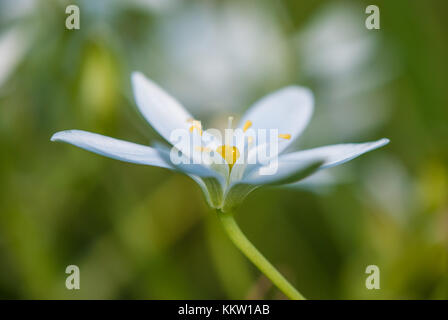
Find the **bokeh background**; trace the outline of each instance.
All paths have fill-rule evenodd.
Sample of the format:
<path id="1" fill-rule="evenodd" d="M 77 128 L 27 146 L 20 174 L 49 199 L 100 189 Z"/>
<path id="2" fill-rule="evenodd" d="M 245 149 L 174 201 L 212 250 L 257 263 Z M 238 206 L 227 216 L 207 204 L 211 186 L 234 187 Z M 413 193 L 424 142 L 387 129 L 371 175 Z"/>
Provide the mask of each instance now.
<path id="1" fill-rule="evenodd" d="M 334 143 L 370 141 L 388 136 L 391 144 L 306 182 L 280 189 L 268 188 L 253 192 L 237 212 L 237 221 L 256 246 L 277 266 L 306 297 L 316 299 L 448 299 L 448 126 L 447 64 L 447 1 L 305 1 L 287 0 L 275 1 L 87 0 L 83 1 L 29 0 L 0 0 L 0 298 L 63 299 L 69 298 L 122 299 L 280 299 L 285 298 L 235 249 L 222 231 L 214 213 L 208 209 L 198 186 L 188 178 L 162 169 L 128 164 L 104 158 L 65 144 L 50 143 L 52 133 L 66 129 L 82 129 L 144 144 L 161 139 L 137 112 L 130 88 L 130 72 L 139 69 L 175 96 L 196 116 L 212 126 L 232 115 L 239 117 L 255 100 L 280 87 L 295 83 L 312 88 L 316 97 L 315 114 L 309 128 L 295 147 L 304 148 Z M 71 291 L 65 289 L 65 266 L 77 264 L 81 271 L 81 290 Z M 65 6 L 76 3 L 81 11 L 81 30 L 65 29 Z M 365 29 L 365 7 L 371 3 L 380 7 L 381 30 Z M 373 263 L 381 269 L 381 290 L 367 290 L 365 268 Z"/>

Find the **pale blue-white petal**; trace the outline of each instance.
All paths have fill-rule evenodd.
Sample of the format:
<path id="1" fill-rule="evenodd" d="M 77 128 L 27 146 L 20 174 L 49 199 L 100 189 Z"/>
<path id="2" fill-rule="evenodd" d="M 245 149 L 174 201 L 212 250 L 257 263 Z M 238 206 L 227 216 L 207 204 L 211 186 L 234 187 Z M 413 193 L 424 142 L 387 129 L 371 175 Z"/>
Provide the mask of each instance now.
<path id="1" fill-rule="evenodd" d="M 371 142 L 361 143 L 340 144 L 321 147 L 286 154 L 279 157 L 279 163 L 309 160 L 318 158 L 321 159 L 325 159 L 325 161 L 321 167 L 321 169 L 339 165 L 349 161 L 365 153 L 383 146 L 389 143 L 389 139 L 384 138 L 379 140 Z"/>
<path id="2" fill-rule="evenodd" d="M 193 159 L 181 154 L 179 160 L 183 160 L 179 162 L 178 161 L 172 162 L 170 154 L 173 150 L 174 147 L 170 149 L 159 144 L 158 143 L 157 149 L 161 157 L 166 161 L 171 163 L 173 167 L 182 172 L 187 174 L 197 182 L 205 194 L 208 202 L 212 207 L 216 208 L 220 206 L 222 202 L 224 190 L 226 185 L 226 178 L 218 172 L 212 169 L 212 167 L 199 163 L 192 163 Z"/>
<path id="3" fill-rule="evenodd" d="M 135 72 L 131 75 L 134 95 L 138 107 L 143 116 L 151 125 L 162 136 L 168 141 L 172 143 L 170 139 L 171 132 L 176 129 L 183 129 L 188 130 L 191 125 L 191 121 L 193 118 L 189 112 L 174 98 L 168 94 L 156 84 L 139 72 Z"/>
<path id="4" fill-rule="evenodd" d="M 239 149 L 241 154 L 240 156 L 234 164 L 230 174 L 229 181 L 229 185 L 242 179 L 245 174 L 247 175 L 252 169 L 257 168 L 268 162 L 270 158 L 279 156 L 277 155 L 272 155 L 272 157 L 269 157 L 270 153 L 268 144 L 263 144 L 248 148 L 246 144 L 243 149 Z"/>
<path id="5" fill-rule="evenodd" d="M 254 170 L 242 180 L 235 182 L 230 186 L 224 198 L 222 209 L 225 212 L 234 210 L 244 199 L 248 194 L 257 188 L 264 185 L 277 185 L 295 182 L 308 176 L 313 173 L 322 165 L 323 161 L 315 159 L 314 160 L 295 162 L 288 162 L 278 166 L 277 171 L 272 174 L 263 174 L 263 170 L 259 169 L 266 169 L 268 165 L 259 167 L 260 168 Z"/>
<path id="6" fill-rule="evenodd" d="M 157 150 L 153 148 L 121 140 L 116 139 L 98 134 L 79 130 L 68 130 L 55 133 L 51 138 L 51 141 L 58 141 L 68 143 L 92 152 L 111 158 L 127 162 L 173 169 L 173 167 L 162 158 Z"/>
<path id="7" fill-rule="evenodd" d="M 193 164 L 189 165 L 185 164 L 175 165 L 170 162 L 169 155 L 166 155 L 166 151 L 158 148 L 154 148 L 116 139 L 101 135 L 80 130 L 69 130 L 56 133 L 51 137 L 51 141 L 56 141 L 68 143 L 92 152 L 111 158 L 127 162 L 154 166 L 166 168 L 186 174 L 199 184 L 205 195 L 208 203 L 213 207 L 217 207 L 221 205 L 223 192 L 222 186 L 224 182 L 220 176 L 212 170 L 199 164 Z"/>
<path id="8" fill-rule="evenodd" d="M 292 135 L 290 139 L 279 138 L 278 152 L 281 152 L 303 132 L 310 120 L 313 112 L 313 108 L 314 100 L 312 92 L 307 88 L 296 86 L 289 86 L 268 95 L 257 102 L 247 111 L 239 123 L 241 129 L 247 121 L 251 121 L 252 125 L 248 132 L 250 136 L 257 134 L 257 129 L 264 129 L 268 130 L 267 134 L 269 138 L 269 129 L 277 129 L 279 134 L 287 134 Z M 253 134 L 249 132 L 253 130 Z"/>
<path id="9" fill-rule="evenodd" d="M 364 153 L 380 147 L 388 143 L 389 139 L 382 139 L 372 142 L 356 144 L 346 144 L 336 145 L 296 152 L 279 156 L 277 160 L 278 168 L 275 174 L 270 175 L 262 174 L 261 170 L 266 170 L 270 164 L 262 165 L 258 165 L 251 167 L 247 167 L 241 180 L 232 182 L 225 196 L 223 206 L 223 211 L 230 211 L 240 204 L 245 197 L 256 188 L 265 185 L 277 185 L 293 183 L 309 176 L 314 173 L 319 169 L 331 167 L 348 161 Z M 275 161 L 274 157 L 271 161 Z"/>
<path id="10" fill-rule="evenodd" d="M 194 163 L 195 159 L 187 157 L 187 156 L 174 147 L 169 148 L 166 146 L 156 142 L 154 144 L 154 148 L 158 153 L 161 158 L 179 171 L 183 172 L 187 174 L 191 174 L 196 175 L 202 177 L 213 177 L 225 180 L 223 176 L 218 172 L 214 170 L 211 166 L 205 164 L 198 159 L 196 159 L 200 162 Z M 172 158 L 172 152 L 177 154 L 175 158 L 176 159 Z"/>
<path id="11" fill-rule="evenodd" d="M 285 162 L 278 161 L 277 169 L 273 169 L 272 165 L 268 165 L 261 166 L 251 172 L 241 180 L 241 183 L 256 185 L 277 185 L 291 183 L 298 181 L 308 176 L 320 168 L 324 161 L 322 158 L 317 157 L 313 159 L 305 159 L 301 161 L 283 161 Z M 265 173 L 270 171 L 273 174 Z M 268 168 L 271 166 L 271 169 Z"/>

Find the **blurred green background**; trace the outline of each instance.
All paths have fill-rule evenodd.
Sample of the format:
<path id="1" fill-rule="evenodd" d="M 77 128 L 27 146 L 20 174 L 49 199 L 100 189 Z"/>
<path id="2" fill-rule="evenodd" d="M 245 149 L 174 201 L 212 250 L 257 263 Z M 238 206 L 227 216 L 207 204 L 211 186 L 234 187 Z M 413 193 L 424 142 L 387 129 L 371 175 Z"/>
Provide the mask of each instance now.
<path id="1" fill-rule="evenodd" d="M 136 111 L 130 87 L 130 72 L 140 70 L 176 97 L 193 113 L 212 127 L 230 115 L 240 116 L 256 99 L 285 85 L 296 84 L 309 86 L 316 95 L 315 116 L 297 147 L 304 148 L 334 143 L 370 141 L 388 136 L 392 143 L 315 179 L 283 189 L 259 189 L 248 197 L 235 216 L 248 237 L 277 266 L 306 297 L 314 299 L 448 299 L 448 116 L 447 73 L 447 1 L 299 1 L 293 0 L 271 1 L 92 0 L 76 1 L 0 0 L 0 298 L 86 299 L 204 299 L 285 298 L 229 242 L 212 211 L 208 209 L 198 186 L 189 178 L 157 168 L 134 165 L 104 158 L 68 145 L 50 143 L 51 134 L 64 129 L 82 129 L 144 144 L 161 139 Z M 65 287 L 65 266 L 77 264 L 81 271 L 81 290 L 68 291 Z M 81 30 L 65 29 L 65 6 L 77 3 L 81 12 Z M 380 7 L 381 30 L 365 29 L 365 7 L 371 3 Z M 367 290 L 365 268 L 373 263 L 381 269 L 381 290 Z"/>

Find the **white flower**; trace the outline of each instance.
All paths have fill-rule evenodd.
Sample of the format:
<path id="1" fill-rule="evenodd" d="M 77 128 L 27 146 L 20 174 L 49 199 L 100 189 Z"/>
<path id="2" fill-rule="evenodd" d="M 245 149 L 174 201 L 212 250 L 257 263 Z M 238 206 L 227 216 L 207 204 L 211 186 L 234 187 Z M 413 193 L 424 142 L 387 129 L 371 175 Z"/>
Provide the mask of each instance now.
<path id="1" fill-rule="evenodd" d="M 264 185 L 278 185 L 296 182 L 320 170 L 341 164 L 388 143 L 388 138 L 372 142 L 353 144 L 340 144 L 289 153 L 282 153 L 304 130 L 311 118 L 313 110 L 313 97 L 311 91 L 303 87 L 291 86 L 270 94 L 253 105 L 242 118 L 238 126 L 245 135 L 243 145 L 223 143 L 213 135 L 202 129 L 202 123 L 195 119 L 172 97 L 140 73 L 133 73 L 132 80 L 134 94 L 138 108 L 145 118 L 166 140 L 170 142 L 172 131 L 183 129 L 190 133 L 192 138 L 199 138 L 201 145 L 192 152 L 182 145 L 176 145 L 183 157 L 190 159 L 209 153 L 219 155 L 225 160 L 224 164 L 210 163 L 174 163 L 171 159 L 169 149 L 158 145 L 154 147 L 145 146 L 79 130 L 71 130 L 59 132 L 53 135 L 51 140 L 66 142 L 101 155 L 123 161 L 166 168 L 184 173 L 197 182 L 203 191 L 211 207 L 220 209 L 225 212 L 233 210 L 252 190 Z M 260 161 L 253 163 L 246 159 L 256 159 L 255 155 L 262 149 L 270 148 L 270 144 L 256 144 L 253 134 L 258 129 L 278 129 L 278 152 L 270 157 L 276 159 L 278 166 L 275 174 L 263 174 L 269 167 L 270 163 Z M 247 153 L 240 154 L 240 149 L 247 145 Z"/>

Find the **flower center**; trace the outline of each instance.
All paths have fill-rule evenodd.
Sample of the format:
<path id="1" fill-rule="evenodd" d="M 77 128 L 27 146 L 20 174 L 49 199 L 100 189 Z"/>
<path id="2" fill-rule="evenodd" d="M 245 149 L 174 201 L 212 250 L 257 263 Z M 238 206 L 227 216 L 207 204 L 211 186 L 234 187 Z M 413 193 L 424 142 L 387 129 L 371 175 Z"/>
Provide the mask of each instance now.
<path id="1" fill-rule="evenodd" d="M 234 164 L 238 159 L 240 157 L 240 153 L 237 147 L 233 146 L 226 145 L 222 145 L 217 148 L 216 152 L 219 153 L 229 166 L 230 170 L 231 170 Z"/>
<path id="2" fill-rule="evenodd" d="M 240 156 L 240 152 L 237 147 L 231 145 L 231 143 L 233 132 L 233 128 L 232 124 L 234 119 L 233 117 L 228 117 L 228 126 L 226 130 L 226 135 L 224 144 L 218 147 L 215 151 L 225 160 L 229 167 L 231 172 L 234 165 Z M 186 119 L 191 124 L 189 128 L 190 133 L 192 133 L 196 130 L 198 134 L 202 136 L 202 126 L 200 121 L 193 119 Z M 248 120 L 244 123 L 242 130 L 245 134 L 248 129 L 252 127 L 252 121 Z M 207 147 L 197 146 L 195 149 L 200 152 L 211 152 L 211 149 Z M 291 140 L 291 134 L 278 134 L 278 138 L 287 140 Z M 248 145 L 252 145 L 254 138 L 253 136 L 247 136 Z"/>

